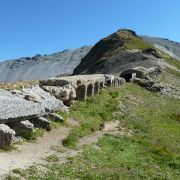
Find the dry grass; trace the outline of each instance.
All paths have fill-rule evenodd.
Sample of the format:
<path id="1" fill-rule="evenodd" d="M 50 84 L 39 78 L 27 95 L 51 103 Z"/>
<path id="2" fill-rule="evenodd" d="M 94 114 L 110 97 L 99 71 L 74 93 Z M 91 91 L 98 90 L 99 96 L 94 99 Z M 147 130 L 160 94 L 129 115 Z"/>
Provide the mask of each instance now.
<path id="1" fill-rule="evenodd" d="M 30 88 L 34 86 L 39 84 L 39 81 L 37 80 L 30 80 L 28 81 L 23 81 L 8 83 L 0 83 L 0 89 L 11 90 L 16 89 L 20 89 L 18 90 L 25 88 Z"/>

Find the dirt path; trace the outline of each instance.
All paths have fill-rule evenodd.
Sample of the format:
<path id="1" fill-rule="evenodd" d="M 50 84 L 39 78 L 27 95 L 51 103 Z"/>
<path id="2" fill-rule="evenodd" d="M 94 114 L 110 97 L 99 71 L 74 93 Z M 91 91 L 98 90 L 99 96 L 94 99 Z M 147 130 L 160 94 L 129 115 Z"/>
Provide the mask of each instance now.
<path id="1" fill-rule="evenodd" d="M 37 162 L 41 162 L 43 158 L 48 157 L 46 156 L 51 155 L 53 150 L 50 147 L 55 146 L 61 143 L 63 139 L 67 137 L 69 133 L 70 129 L 71 128 L 60 127 L 62 128 L 54 129 L 49 132 L 47 132 L 41 137 L 33 143 L 26 143 L 22 145 L 18 146 L 18 150 L 14 150 L 11 152 L 0 152 L 0 175 L 7 173 L 16 168 L 26 168 L 33 164 Z"/>
<path id="2" fill-rule="evenodd" d="M 118 129 L 119 124 L 116 120 L 111 122 L 107 123 L 102 131 L 98 131 L 93 133 L 92 134 L 81 139 L 80 140 L 77 146 L 76 150 L 72 149 L 68 149 L 64 148 L 62 144 L 62 140 L 66 138 L 68 135 L 71 128 L 69 127 L 63 127 L 55 129 L 50 132 L 47 132 L 34 143 L 28 143 L 18 146 L 18 150 L 10 152 L 4 152 L 0 153 L 0 179 L 3 179 L 4 175 L 8 173 L 9 174 L 13 169 L 20 168 L 24 169 L 27 168 L 35 163 L 48 163 L 43 160 L 43 158 L 44 158 L 54 154 L 58 157 L 59 157 L 61 163 L 65 163 L 67 162 L 69 157 L 73 157 L 82 152 L 82 146 L 84 145 L 88 145 L 96 143 L 104 134 L 109 133 L 119 133 L 123 135 L 128 132 L 119 131 L 119 127 Z M 56 149 L 51 147 L 57 147 L 61 149 L 60 153 Z"/>

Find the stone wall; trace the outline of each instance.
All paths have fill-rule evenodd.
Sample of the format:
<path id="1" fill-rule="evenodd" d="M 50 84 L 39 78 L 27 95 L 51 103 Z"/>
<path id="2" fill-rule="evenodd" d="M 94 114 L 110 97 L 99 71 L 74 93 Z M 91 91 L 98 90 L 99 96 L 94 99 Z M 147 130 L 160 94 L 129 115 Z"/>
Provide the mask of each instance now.
<path id="1" fill-rule="evenodd" d="M 63 101 L 63 102 L 77 100 L 86 100 L 87 96 L 93 96 L 94 94 L 98 94 L 100 90 L 101 89 L 107 86 L 119 86 L 123 84 L 125 82 L 124 79 L 117 76 L 100 74 L 97 74 L 93 75 L 81 75 L 64 77 L 58 78 L 54 78 L 40 81 L 40 87 L 46 91 L 51 93 L 52 94 L 57 98 Z"/>
<path id="2" fill-rule="evenodd" d="M 4 90 L 0 89 L 0 146 L 1 148 L 4 144 L 9 145 L 15 138 L 15 132 L 18 128 L 18 133 L 24 132 L 28 129 L 33 132 L 34 125 L 38 125 L 40 127 L 47 127 L 50 123 L 49 119 L 44 119 L 41 117 L 47 117 L 53 114 L 55 119 L 63 119 L 56 114 L 52 112 L 61 111 L 66 111 L 71 104 L 76 100 L 81 101 L 85 101 L 88 96 L 93 96 L 99 93 L 102 88 L 114 86 L 118 86 L 122 85 L 125 81 L 124 79 L 117 76 L 100 74 L 94 75 L 86 75 L 70 76 L 57 78 L 53 78 L 46 80 L 41 80 L 39 85 L 35 87 L 29 88 L 25 88 L 21 90 Z M 20 129 L 21 128 L 25 129 L 25 131 Z M 4 142 L 8 139 L 7 143 Z"/>

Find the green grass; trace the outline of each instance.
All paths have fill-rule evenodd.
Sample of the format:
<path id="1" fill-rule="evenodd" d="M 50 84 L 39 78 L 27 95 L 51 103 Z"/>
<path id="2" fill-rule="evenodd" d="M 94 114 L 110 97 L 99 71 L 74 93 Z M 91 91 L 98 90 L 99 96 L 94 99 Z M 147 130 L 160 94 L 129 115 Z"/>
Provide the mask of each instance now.
<path id="1" fill-rule="evenodd" d="M 103 137 L 96 145 L 100 148 L 96 148 L 91 145 L 84 147 L 84 151 L 82 155 L 70 159 L 68 163 L 61 165 L 56 157 L 53 156 L 49 158 L 50 163 L 43 165 L 43 170 L 34 166 L 26 170 L 19 170 L 16 172 L 17 176 L 9 176 L 9 179 L 17 178 L 18 176 L 23 177 L 28 180 L 39 180 L 78 179 L 96 179 L 100 180 L 109 179 L 160 179 L 173 180 L 180 179 L 180 127 L 179 120 L 180 104 L 179 100 L 163 96 L 148 91 L 134 84 L 127 84 L 115 90 L 106 90 L 95 98 L 91 98 L 86 102 L 81 102 L 76 104 L 71 111 L 70 115 L 80 120 L 80 127 L 72 131 L 78 137 L 75 141 L 70 138 L 70 142 L 76 142 L 78 138 L 92 132 L 91 128 L 95 125 L 96 129 L 98 125 L 107 120 L 112 118 L 112 113 L 114 111 L 116 111 L 119 106 L 121 114 L 116 113 L 113 117 L 116 120 L 120 122 L 120 127 L 123 127 L 128 130 L 131 130 L 131 136 L 112 135 L 108 134 Z M 120 101 L 120 106 L 117 103 L 117 98 L 115 94 L 118 94 L 118 98 Z M 99 119 L 96 121 L 92 118 Z"/>
<path id="2" fill-rule="evenodd" d="M 157 49 L 156 49 L 163 59 L 169 64 L 176 67 L 178 69 L 180 69 L 180 61 L 179 61 L 176 59 L 161 51 Z"/>
<path id="3" fill-rule="evenodd" d="M 180 61 L 176 60 L 176 59 L 169 56 L 165 56 L 163 59 L 169 64 L 175 67 L 179 70 L 180 70 Z M 168 68 L 168 71 L 172 74 L 176 75 L 176 76 L 180 77 L 180 72 L 174 69 L 170 68 Z"/>
<path id="4" fill-rule="evenodd" d="M 125 43 L 125 47 L 131 50 L 132 49 L 138 49 L 143 50 L 148 48 L 152 48 L 150 47 L 152 46 L 142 40 L 141 38 L 134 37 L 132 38 Z"/>
<path id="5" fill-rule="evenodd" d="M 37 139 L 39 137 L 43 136 L 43 135 L 45 131 L 45 130 L 41 128 L 37 128 L 37 130 L 36 128 L 34 132 L 24 134 L 23 137 L 24 138 L 27 140 L 31 140 L 29 141 L 33 140 L 32 141 Z"/>
<path id="6" fill-rule="evenodd" d="M 139 37 L 132 35 L 132 34 L 125 31 L 120 31 L 118 34 L 120 38 L 124 41 L 124 45 L 123 47 L 124 47 L 131 50 L 134 49 L 138 49 L 143 50 L 148 48 L 152 48 L 152 46 L 148 43 L 144 41 L 144 40 Z"/>
<path id="7" fill-rule="evenodd" d="M 54 154 L 52 155 L 51 155 L 45 158 L 46 161 L 50 163 L 51 161 L 51 163 L 54 162 L 52 163 L 59 161 L 59 158 Z"/>
<path id="8" fill-rule="evenodd" d="M 170 65 L 176 67 L 179 71 L 180 69 L 180 61 L 176 59 L 161 51 L 157 49 L 156 49 L 160 55 L 164 60 L 164 61 Z M 180 72 L 176 70 L 171 68 L 167 68 L 167 69 L 170 73 L 179 77 L 180 77 Z"/>
<path id="9" fill-rule="evenodd" d="M 88 98 L 86 102 L 79 102 L 72 107 L 69 116 L 70 116 L 74 119 L 78 120 L 80 122 L 80 126 L 73 128 L 68 137 L 68 138 L 63 141 L 63 145 L 70 147 L 75 147 L 79 139 L 91 133 L 100 129 L 105 122 L 111 120 L 112 112 L 117 111 L 118 109 L 118 92 L 116 91 L 112 91 L 108 90 L 95 97 Z"/>
<path id="10" fill-rule="evenodd" d="M 172 74 L 176 76 L 180 77 L 180 72 L 171 68 L 167 68 L 167 71 Z"/>
<path id="11" fill-rule="evenodd" d="M 14 145 L 16 144 L 12 144 L 9 146 L 10 145 L 3 147 L 1 147 L 0 152 L 0 153 L 3 152 L 9 152 L 17 149 L 18 148 Z M 18 143 L 17 142 L 17 144 L 18 144 Z"/>
<path id="12" fill-rule="evenodd" d="M 169 64 L 174 66 L 178 69 L 180 69 L 180 61 L 179 61 L 174 58 L 170 57 L 167 57 L 163 59 Z"/>
<path id="13" fill-rule="evenodd" d="M 35 80 L 28 80 L 26 81 L 21 81 L 9 83 L 0 83 L 0 89 L 12 90 L 16 89 L 18 90 L 22 90 L 24 88 L 29 88 L 35 86 L 39 84 L 39 81 Z"/>

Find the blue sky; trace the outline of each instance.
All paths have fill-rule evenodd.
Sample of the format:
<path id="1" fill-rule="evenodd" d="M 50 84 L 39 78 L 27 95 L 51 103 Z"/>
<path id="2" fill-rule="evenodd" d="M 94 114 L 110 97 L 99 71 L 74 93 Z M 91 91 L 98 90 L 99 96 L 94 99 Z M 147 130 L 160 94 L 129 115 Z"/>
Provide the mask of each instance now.
<path id="1" fill-rule="evenodd" d="M 104 37 L 116 31 L 120 28 L 129 28 L 134 30 L 139 34 L 154 36 L 159 37 L 165 37 L 180 42 L 180 0 L 0 0 L 0 60 L 12 59 L 24 56 L 32 56 L 38 53 L 43 54 L 47 54 L 71 48 L 77 48 L 84 45 L 92 45 Z"/>

